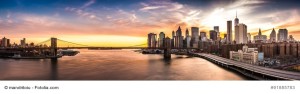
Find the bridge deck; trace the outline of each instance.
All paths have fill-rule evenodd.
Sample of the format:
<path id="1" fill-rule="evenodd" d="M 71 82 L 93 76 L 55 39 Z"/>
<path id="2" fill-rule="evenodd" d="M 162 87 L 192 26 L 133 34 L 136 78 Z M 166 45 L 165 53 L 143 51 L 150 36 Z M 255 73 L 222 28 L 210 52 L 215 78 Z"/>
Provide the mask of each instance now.
<path id="1" fill-rule="evenodd" d="M 262 74 L 267 75 L 273 77 L 289 80 L 300 80 L 300 73 L 288 71 L 275 69 L 259 66 L 250 64 L 237 61 L 236 61 L 221 57 L 209 54 L 201 53 L 198 53 L 194 55 L 197 55 L 209 58 L 224 64 L 226 65 L 230 65 L 245 69 L 247 69 L 247 70 Z"/>

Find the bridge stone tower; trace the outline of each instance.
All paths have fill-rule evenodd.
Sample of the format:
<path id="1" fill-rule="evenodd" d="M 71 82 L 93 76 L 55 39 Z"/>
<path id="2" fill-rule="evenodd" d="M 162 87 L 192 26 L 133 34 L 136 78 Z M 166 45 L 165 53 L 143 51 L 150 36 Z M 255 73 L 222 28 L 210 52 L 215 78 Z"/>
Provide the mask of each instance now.
<path id="1" fill-rule="evenodd" d="M 52 56 L 57 56 L 57 38 L 52 37 L 51 40 L 51 46 L 50 49 L 51 47 L 51 52 Z"/>
<path id="2" fill-rule="evenodd" d="M 166 39 L 165 37 L 164 44 L 164 59 L 171 59 L 171 40 L 168 36 Z"/>

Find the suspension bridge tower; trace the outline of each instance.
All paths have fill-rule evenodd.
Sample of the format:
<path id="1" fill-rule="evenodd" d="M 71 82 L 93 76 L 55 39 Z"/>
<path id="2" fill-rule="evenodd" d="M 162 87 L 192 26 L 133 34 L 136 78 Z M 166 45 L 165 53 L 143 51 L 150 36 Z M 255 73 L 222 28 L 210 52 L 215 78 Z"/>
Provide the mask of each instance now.
<path id="1" fill-rule="evenodd" d="M 171 59 L 171 40 L 168 36 L 166 39 L 165 37 L 164 44 L 165 44 L 164 49 L 164 59 Z"/>
<path id="2" fill-rule="evenodd" d="M 57 38 L 52 37 L 51 40 L 51 48 L 50 46 L 51 50 L 51 55 L 54 57 L 58 56 L 57 55 Z"/>

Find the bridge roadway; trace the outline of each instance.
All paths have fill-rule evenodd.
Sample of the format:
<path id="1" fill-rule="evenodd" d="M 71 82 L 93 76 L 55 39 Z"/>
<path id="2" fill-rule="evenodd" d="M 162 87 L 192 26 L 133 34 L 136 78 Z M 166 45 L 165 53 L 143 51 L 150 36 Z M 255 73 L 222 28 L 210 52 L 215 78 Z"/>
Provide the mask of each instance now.
<path id="1" fill-rule="evenodd" d="M 300 80 L 300 73 L 288 71 L 275 69 L 259 66 L 251 64 L 241 62 L 232 60 L 225 58 L 214 55 L 203 53 L 193 53 L 193 55 L 194 55 L 211 59 L 218 62 L 223 64 L 226 65 L 238 67 L 244 69 L 257 73 L 265 75 L 272 77 L 288 80 Z"/>

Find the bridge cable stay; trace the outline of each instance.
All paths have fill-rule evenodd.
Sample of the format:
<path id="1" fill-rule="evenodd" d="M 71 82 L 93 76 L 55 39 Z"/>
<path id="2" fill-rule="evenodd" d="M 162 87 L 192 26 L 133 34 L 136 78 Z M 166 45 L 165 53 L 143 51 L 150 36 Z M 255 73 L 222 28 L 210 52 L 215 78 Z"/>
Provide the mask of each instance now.
<path id="1" fill-rule="evenodd" d="M 45 44 L 48 42 L 50 42 L 51 39 L 49 39 L 44 41 L 43 41 L 39 43 L 37 43 L 37 45 L 40 44 L 40 45 Z"/>
<path id="2" fill-rule="evenodd" d="M 63 40 L 60 39 L 56 39 L 59 41 L 71 44 L 85 47 L 92 47 L 92 46 L 81 44 L 76 43 Z"/>

